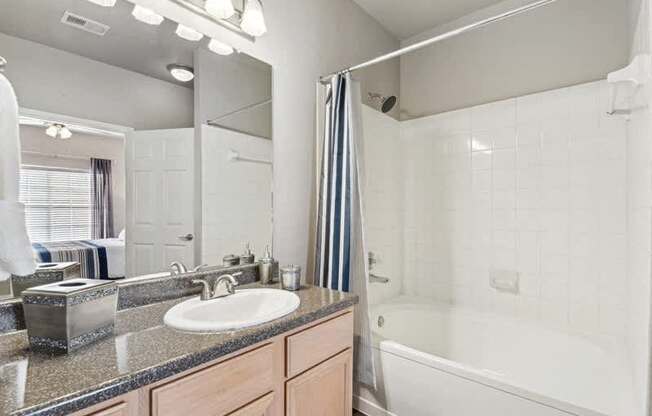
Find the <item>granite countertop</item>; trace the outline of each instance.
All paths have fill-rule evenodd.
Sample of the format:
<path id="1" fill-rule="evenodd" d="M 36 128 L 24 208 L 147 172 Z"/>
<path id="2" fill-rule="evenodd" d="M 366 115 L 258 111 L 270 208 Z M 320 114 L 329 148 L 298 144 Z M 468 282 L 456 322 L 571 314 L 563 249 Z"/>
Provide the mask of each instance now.
<path id="1" fill-rule="evenodd" d="M 0 335 L 0 415 L 64 415 L 122 394 L 176 374 L 243 348 L 260 342 L 353 305 L 357 302 L 357 296 L 311 286 L 307 286 L 296 292 L 302 302 L 295 312 L 272 322 L 241 330 L 214 334 L 193 334 L 176 331 L 163 325 L 163 317 L 166 311 L 189 297 L 124 310 L 117 313 L 115 335 L 81 349 L 71 354 L 51 357 L 29 351 L 26 330 Z M 260 284 L 250 284 L 243 288 L 260 287 Z"/>

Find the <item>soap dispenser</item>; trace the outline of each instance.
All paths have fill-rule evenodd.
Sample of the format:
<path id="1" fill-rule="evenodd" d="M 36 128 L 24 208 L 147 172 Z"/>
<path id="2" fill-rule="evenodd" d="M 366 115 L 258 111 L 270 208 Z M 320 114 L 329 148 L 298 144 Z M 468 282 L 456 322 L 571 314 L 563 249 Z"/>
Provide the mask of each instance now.
<path id="1" fill-rule="evenodd" d="M 275 274 L 275 262 L 271 254 L 270 250 L 269 245 L 267 245 L 263 256 L 259 262 L 259 270 L 260 280 L 261 284 L 270 284 L 274 283 Z"/>
<path id="2" fill-rule="evenodd" d="M 250 244 L 248 242 L 245 247 L 245 251 L 240 257 L 240 265 L 253 264 L 255 259 L 255 257 L 250 248 Z"/>

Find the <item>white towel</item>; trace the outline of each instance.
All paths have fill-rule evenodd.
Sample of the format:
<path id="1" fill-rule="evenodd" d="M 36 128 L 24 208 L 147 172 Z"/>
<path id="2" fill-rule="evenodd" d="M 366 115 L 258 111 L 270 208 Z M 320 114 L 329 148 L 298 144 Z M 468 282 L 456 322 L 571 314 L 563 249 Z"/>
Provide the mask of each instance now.
<path id="1" fill-rule="evenodd" d="M 4 75 L 0 74 L 0 281 L 8 279 L 11 274 L 20 275 L 34 274 L 35 264 L 29 239 L 27 235 L 25 221 L 24 206 L 18 202 L 19 186 L 20 149 L 18 115 L 18 105 L 14 91 L 9 81 Z"/>
<path id="2" fill-rule="evenodd" d="M 7 201 L 0 201 L 0 275 L 0 280 L 7 279 L 11 273 L 18 276 L 23 276 L 33 274 L 35 270 L 35 263 L 31 246 L 26 230 L 24 207 L 22 203 Z"/>

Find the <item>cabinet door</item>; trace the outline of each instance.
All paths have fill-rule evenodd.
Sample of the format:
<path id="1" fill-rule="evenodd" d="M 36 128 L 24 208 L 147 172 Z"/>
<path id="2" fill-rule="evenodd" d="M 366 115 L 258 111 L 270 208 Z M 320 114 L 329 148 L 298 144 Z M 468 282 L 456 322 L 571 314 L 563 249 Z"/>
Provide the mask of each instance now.
<path id="1" fill-rule="evenodd" d="M 348 349 L 286 383 L 286 416 L 352 416 L 352 354 L 351 349 Z"/>
<path id="2" fill-rule="evenodd" d="M 271 405 L 274 399 L 274 392 L 271 392 L 266 395 L 260 398 L 238 410 L 234 412 L 229 414 L 228 416 L 267 416 L 267 411 Z"/>

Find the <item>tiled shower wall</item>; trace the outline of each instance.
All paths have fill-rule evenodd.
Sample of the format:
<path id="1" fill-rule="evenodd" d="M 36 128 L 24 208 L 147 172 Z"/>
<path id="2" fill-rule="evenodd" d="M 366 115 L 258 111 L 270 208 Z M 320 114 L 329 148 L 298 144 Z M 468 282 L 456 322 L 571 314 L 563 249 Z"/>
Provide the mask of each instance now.
<path id="1" fill-rule="evenodd" d="M 402 202 L 403 190 L 403 162 L 400 139 L 400 122 L 364 105 L 362 105 L 362 116 L 364 133 L 363 137 L 365 173 L 365 190 L 364 195 L 366 240 L 368 250 L 376 255 L 377 263 L 370 272 L 390 279 L 388 284 L 374 283 L 370 285 L 370 303 L 379 303 L 399 295 L 401 291 L 403 278 L 403 206 Z"/>
<path id="2" fill-rule="evenodd" d="M 403 292 L 492 312 L 536 320 L 557 328 L 590 335 L 624 335 L 627 309 L 627 132 L 625 119 L 606 115 L 609 93 L 605 81 L 588 84 L 522 97 L 401 123 L 401 139 L 405 154 L 404 190 L 405 262 Z M 489 286 L 489 274 L 496 271 L 518 272 L 521 288 L 517 295 L 497 291 Z"/>
<path id="3" fill-rule="evenodd" d="M 650 347 L 649 341 L 650 321 L 650 290 L 652 242 L 651 230 L 652 226 L 652 170 L 651 166 L 652 156 L 652 117 L 649 110 L 634 111 L 628 124 L 627 169 L 628 211 L 628 251 L 627 255 L 628 275 L 627 330 L 625 340 L 631 367 L 633 371 L 633 383 L 637 397 L 645 397 L 640 402 L 641 410 L 646 410 L 650 388 L 649 383 Z M 643 0 L 639 2 L 632 2 L 633 6 L 640 5 L 640 10 L 631 10 L 633 33 L 631 57 L 643 53 L 650 53 L 650 40 L 652 33 L 650 26 L 650 0 Z M 635 108 L 649 106 L 652 90 L 651 86 L 645 86 L 635 97 L 632 104 Z"/>
<path id="4" fill-rule="evenodd" d="M 364 149 L 366 168 L 366 223 L 368 248 L 381 258 L 375 272 L 392 277 L 390 284 L 371 284 L 371 303 L 383 302 L 397 296 L 415 296 L 533 321 L 572 333 L 625 343 L 641 415 L 648 402 L 649 331 L 652 237 L 652 113 L 637 109 L 628 121 L 622 116 L 608 116 L 610 93 L 608 83 L 601 81 L 403 122 L 398 122 L 363 105 Z M 519 294 L 502 293 L 490 287 L 489 278 L 492 271 L 511 271 L 519 274 Z M 646 106 L 652 93 L 644 89 L 633 106 Z"/>

